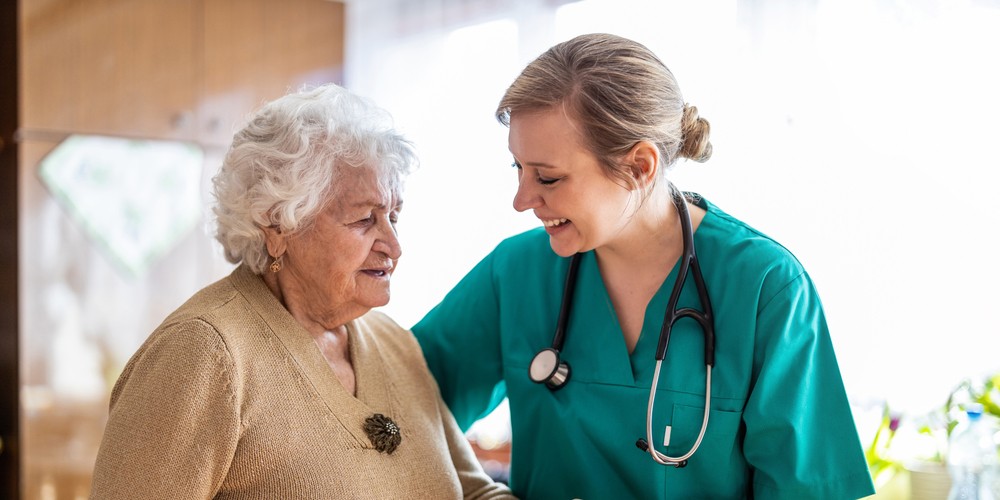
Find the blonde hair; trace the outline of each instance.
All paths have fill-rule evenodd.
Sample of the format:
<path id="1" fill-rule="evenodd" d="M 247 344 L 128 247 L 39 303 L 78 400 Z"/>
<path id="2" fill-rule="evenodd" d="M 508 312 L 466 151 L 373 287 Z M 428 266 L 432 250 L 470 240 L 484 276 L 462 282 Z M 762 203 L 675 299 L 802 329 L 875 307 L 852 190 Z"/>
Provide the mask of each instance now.
<path id="1" fill-rule="evenodd" d="M 213 191 L 216 201 L 213 211 L 216 217 L 216 239 L 222 244 L 227 260 L 233 263 L 245 262 L 255 273 L 262 273 L 269 259 L 265 245 L 264 227 L 277 227 L 287 234 L 306 230 L 319 212 L 338 192 L 339 179 L 353 174 L 347 167 L 376 169 L 382 184 L 388 189 L 398 192 L 405 177 L 415 168 L 417 161 L 411 144 L 393 129 L 389 114 L 368 101 L 332 83 L 286 95 L 265 105 L 253 114 L 248 124 L 236 134 L 219 172 L 213 179 Z"/>
<path id="2" fill-rule="evenodd" d="M 698 115 L 697 108 L 685 103 L 673 74 L 648 47 L 631 40 L 610 34 L 586 34 L 554 46 L 530 63 L 507 89 L 496 110 L 496 117 L 504 126 L 509 126 L 511 114 L 552 108 L 564 104 L 571 117 L 581 126 L 586 146 L 597 158 L 610 178 L 618 180 L 626 187 L 635 188 L 637 181 L 631 166 L 622 164 L 621 159 L 639 141 L 648 141 L 656 145 L 660 153 L 660 170 L 665 171 L 674 164 L 677 158 L 685 158 L 700 162 L 708 160 L 713 152 L 709 137 L 710 127 L 708 121 Z"/>

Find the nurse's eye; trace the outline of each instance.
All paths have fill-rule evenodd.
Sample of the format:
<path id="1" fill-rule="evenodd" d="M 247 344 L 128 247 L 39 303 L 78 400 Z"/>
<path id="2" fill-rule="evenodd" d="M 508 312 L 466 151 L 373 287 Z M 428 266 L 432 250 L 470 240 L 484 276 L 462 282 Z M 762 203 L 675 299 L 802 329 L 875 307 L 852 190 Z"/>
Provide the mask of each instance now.
<path id="1" fill-rule="evenodd" d="M 514 161 L 511 163 L 511 167 L 516 168 L 514 169 L 521 170 L 522 168 L 522 167 L 520 163 L 516 161 Z"/>
<path id="2" fill-rule="evenodd" d="M 546 185 L 550 185 L 554 184 L 560 180 L 562 179 L 558 178 L 548 178 L 540 176 L 537 176 L 537 181 L 539 184 Z"/>

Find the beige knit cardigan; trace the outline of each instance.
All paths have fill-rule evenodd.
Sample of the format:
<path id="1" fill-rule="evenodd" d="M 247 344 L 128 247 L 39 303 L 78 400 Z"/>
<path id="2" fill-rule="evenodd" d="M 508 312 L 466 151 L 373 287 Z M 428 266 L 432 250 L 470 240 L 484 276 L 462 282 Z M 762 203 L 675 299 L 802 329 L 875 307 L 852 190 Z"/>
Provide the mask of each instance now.
<path id="1" fill-rule="evenodd" d="M 357 380 L 357 396 L 348 393 L 335 376 L 310 336 L 279 303 L 259 277 L 242 265 L 229 276 L 201 290 L 165 320 L 131 358 L 113 389 L 108 421 L 94 471 L 91 498 L 196 499 L 465 498 L 511 498 L 507 487 L 492 482 L 482 471 L 461 431 L 445 406 L 413 336 L 384 315 L 374 311 L 348 324 L 350 352 Z M 392 455 L 376 451 L 362 427 L 364 420 L 376 412 L 390 417 L 399 425 L 403 441 Z"/>

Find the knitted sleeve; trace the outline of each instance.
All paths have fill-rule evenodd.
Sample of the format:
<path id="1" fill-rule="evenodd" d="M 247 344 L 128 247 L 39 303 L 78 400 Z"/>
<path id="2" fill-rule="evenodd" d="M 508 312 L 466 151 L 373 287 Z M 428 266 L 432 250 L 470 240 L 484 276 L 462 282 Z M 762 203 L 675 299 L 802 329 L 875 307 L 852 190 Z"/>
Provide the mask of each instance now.
<path id="1" fill-rule="evenodd" d="M 468 441 L 442 399 L 438 395 L 438 403 L 444 429 L 452 459 L 459 477 L 465 499 L 515 499 L 506 485 L 494 482 L 483 470 L 474 454 Z"/>
<path id="2" fill-rule="evenodd" d="M 91 497 L 100 499 L 135 498 L 137 494 L 149 499 L 207 499 L 213 497 L 227 474 L 240 435 L 240 387 L 231 354 L 215 329 L 201 320 L 194 319 L 157 329 L 130 360 L 112 391 L 109 417 L 95 466 Z"/>

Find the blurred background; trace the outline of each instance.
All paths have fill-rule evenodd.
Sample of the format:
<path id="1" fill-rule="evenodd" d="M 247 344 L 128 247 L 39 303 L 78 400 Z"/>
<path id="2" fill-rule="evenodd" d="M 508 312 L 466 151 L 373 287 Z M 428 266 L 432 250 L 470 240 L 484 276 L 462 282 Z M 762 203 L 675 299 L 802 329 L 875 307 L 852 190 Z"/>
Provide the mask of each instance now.
<path id="1" fill-rule="evenodd" d="M 1000 374 L 1000 261 L 1000 155 L 1000 1 L 994 0 L 369 0 L 267 0 L 21 0 L 0 6 L 0 163 L 5 280 L 0 291 L 0 498 L 85 499 L 111 387 L 133 351 L 166 315 L 198 289 L 231 271 L 209 233 L 210 183 L 232 134 L 256 106 L 304 84 L 334 81 L 374 100 L 394 115 L 397 125 L 417 146 L 422 166 L 409 180 L 399 230 L 405 254 L 393 279 L 393 300 L 384 310 L 408 328 L 501 240 L 538 223 L 510 206 L 516 183 L 506 146 L 506 130 L 492 116 L 498 99 L 523 66 L 551 45 L 585 32 L 609 32 L 636 39 L 653 49 L 676 75 L 686 100 L 712 123 L 713 158 L 707 164 L 678 163 L 672 180 L 777 239 L 799 257 L 818 285 L 861 436 L 883 497 L 935 499 L 948 430 L 959 419 L 964 400 L 996 405 Z M 468 433 L 488 471 L 503 480 L 510 442 L 505 405 Z"/>

